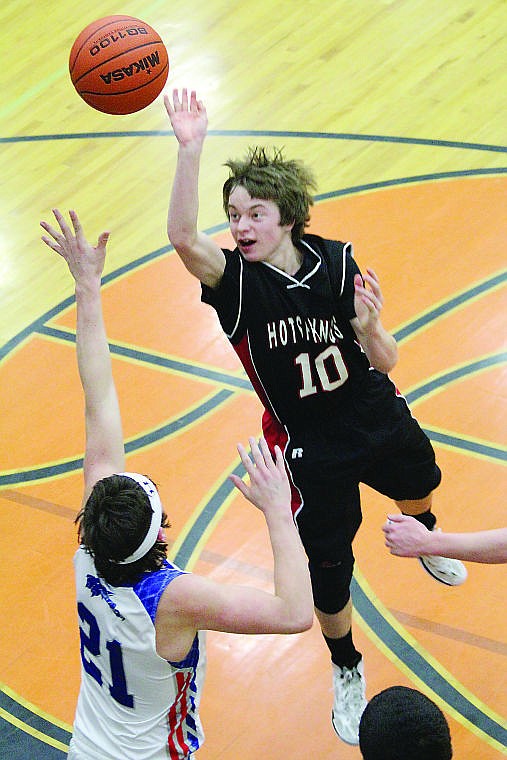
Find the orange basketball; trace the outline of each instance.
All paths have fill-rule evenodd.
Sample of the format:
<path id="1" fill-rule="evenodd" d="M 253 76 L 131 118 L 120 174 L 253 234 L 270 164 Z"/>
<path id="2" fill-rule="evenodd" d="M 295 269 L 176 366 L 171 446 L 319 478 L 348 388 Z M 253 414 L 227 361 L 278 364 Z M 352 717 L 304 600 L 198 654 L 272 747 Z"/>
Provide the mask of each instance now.
<path id="1" fill-rule="evenodd" d="M 155 30 L 143 21 L 127 15 L 113 15 L 95 21 L 83 29 L 73 44 L 69 58 L 69 69 L 72 82 L 79 95 L 94 109 L 111 114 L 126 114 L 138 111 L 149 105 L 161 92 L 166 82 L 169 70 L 168 54 L 164 44 Z"/>

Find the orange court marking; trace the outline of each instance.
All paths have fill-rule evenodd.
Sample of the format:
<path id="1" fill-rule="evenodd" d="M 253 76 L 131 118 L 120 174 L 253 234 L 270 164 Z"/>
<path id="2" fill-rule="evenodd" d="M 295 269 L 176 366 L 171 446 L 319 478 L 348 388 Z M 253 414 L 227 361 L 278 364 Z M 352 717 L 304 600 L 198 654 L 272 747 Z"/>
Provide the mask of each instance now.
<path id="1" fill-rule="evenodd" d="M 228 396 L 191 425 L 128 455 L 128 467 L 148 472 L 160 486 L 176 539 L 196 505 L 206 501 L 214 483 L 237 459 L 234 444 L 260 432 L 261 406 L 251 391 L 227 387 L 226 377 L 243 377 L 239 361 L 221 333 L 214 313 L 199 301 L 199 287 L 172 252 L 112 282 L 103 292 L 109 340 L 188 363 L 189 370 L 178 372 L 115 357 L 113 361 L 128 439 L 180 417 L 226 388 Z M 476 177 L 398 186 L 315 204 L 311 231 L 353 241 L 359 267 L 372 266 L 379 275 L 385 299 L 385 324 L 392 330 L 502 270 L 504 264 L 503 237 L 506 177 Z M 6 602 L 0 612 L 0 644 L 4 657 L 0 679 L 24 698 L 69 725 L 72 721 L 79 676 L 76 618 L 74 609 L 71 561 L 76 535 L 70 514 L 80 506 L 81 473 L 72 472 L 47 481 L 4 485 L 0 523 L 4 546 L 0 560 Z M 416 562 L 390 557 L 383 545 L 380 528 L 391 503 L 365 488 L 363 502 L 364 522 L 356 542 L 357 563 L 375 594 L 398 621 L 452 676 L 495 714 L 506 714 L 507 700 L 502 677 L 504 656 L 498 632 L 505 628 L 505 572 L 500 568 L 470 565 L 468 583 L 460 589 L 443 589 L 423 575 Z M 1 474 L 81 456 L 84 442 L 83 411 L 73 346 L 38 334 L 0 364 L 0 375 L 5 403 L 3 417 L 5 433 L 0 440 Z M 286 690 L 298 684 L 306 694 L 300 717 L 320 726 L 323 700 L 321 678 L 327 678 L 327 658 L 316 629 L 297 637 L 232 637 L 210 634 L 210 668 L 202 712 L 209 736 L 201 758 L 220 747 L 220 758 L 236 760 L 234 746 L 225 747 L 212 728 L 220 704 L 226 699 L 232 721 L 239 689 L 224 671 L 244 667 L 241 690 L 252 688 L 273 709 Z M 499 327 L 500 314 L 505 313 L 505 288 L 496 288 L 464 304 L 406 339 L 400 347 L 400 363 L 392 375 L 404 392 L 449 369 L 505 349 Z M 496 527 L 504 523 L 505 468 L 500 460 L 484 459 L 436 444 L 437 456 L 445 477 L 435 499 L 435 510 L 445 528 L 459 530 Z M 420 424 L 505 447 L 505 405 L 501 406 L 505 362 L 442 388 L 413 405 Z M 271 563 L 264 526 L 252 507 L 236 496 L 211 533 L 194 569 L 224 580 L 268 586 Z M 371 665 L 371 693 L 390 683 L 411 683 L 361 631 L 357 637 Z M 500 754 L 480 736 L 459 733 L 455 755 L 493 760 Z M 201 379 L 191 371 L 194 363 L 224 373 L 224 383 Z M 52 320 L 51 325 L 74 330 L 74 308 Z M 280 731 L 290 738 L 290 719 L 279 706 L 275 716 Z M 290 650 L 295 673 L 284 675 L 281 657 Z M 308 684 L 309 671 L 324 674 Z M 410 208 L 409 221 L 400 214 Z"/>

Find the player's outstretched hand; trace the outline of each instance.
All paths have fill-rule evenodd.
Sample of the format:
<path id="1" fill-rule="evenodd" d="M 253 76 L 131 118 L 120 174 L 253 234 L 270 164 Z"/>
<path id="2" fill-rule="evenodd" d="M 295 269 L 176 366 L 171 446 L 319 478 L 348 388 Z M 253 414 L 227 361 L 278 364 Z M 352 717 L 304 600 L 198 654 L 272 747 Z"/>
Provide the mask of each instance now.
<path id="1" fill-rule="evenodd" d="M 174 133 L 180 145 L 184 147 L 190 146 L 194 144 L 200 147 L 206 135 L 208 123 L 206 109 L 202 101 L 197 99 L 196 92 L 191 90 L 190 101 L 188 97 L 187 89 L 183 87 L 180 98 L 177 88 L 173 90 L 172 104 L 169 95 L 164 95 L 164 103 L 171 122 Z"/>
<path id="2" fill-rule="evenodd" d="M 367 332 L 379 318 L 383 305 L 383 298 L 378 277 L 373 270 L 367 268 L 367 272 L 364 276 L 364 284 L 361 275 L 356 274 L 354 278 L 355 292 L 354 304 L 357 318 L 358 318 L 362 331 Z"/>
<path id="3" fill-rule="evenodd" d="M 390 550 L 391 554 L 404 557 L 416 557 L 429 552 L 429 544 L 432 534 L 423 524 L 411 516 L 399 514 L 394 514 L 389 516 L 382 528 L 385 538 L 385 544 Z"/>
<path id="4" fill-rule="evenodd" d="M 77 214 L 74 210 L 68 211 L 73 227 L 72 231 L 58 208 L 52 210 L 60 229 L 59 231 L 46 222 L 41 220 L 40 225 L 50 237 L 43 235 L 42 240 L 50 248 L 64 258 L 74 279 L 81 282 L 89 278 L 95 280 L 101 276 L 103 270 L 106 252 L 106 247 L 110 232 L 104 232 L 100 235 L 96 246 L 92 246 L 86 239 Z"/>
<path id="5" fill-rule="evenodd" d="M 241 443 L 237 446 L 242 462 L 250 479 L 249 485 L 234 473 L 230 478 L 238 490 L 253 504 L 266 514 L 276 512 L 286 513 L 292 519 L 290 511 L 291 493 L 282 453 L 279 447 L 275 445 L 275 459 L 274 461 L 265 439 L 261 437 L 258 443 L 252 436 L 249 440 L 251 448 L 251 458 Z"/>

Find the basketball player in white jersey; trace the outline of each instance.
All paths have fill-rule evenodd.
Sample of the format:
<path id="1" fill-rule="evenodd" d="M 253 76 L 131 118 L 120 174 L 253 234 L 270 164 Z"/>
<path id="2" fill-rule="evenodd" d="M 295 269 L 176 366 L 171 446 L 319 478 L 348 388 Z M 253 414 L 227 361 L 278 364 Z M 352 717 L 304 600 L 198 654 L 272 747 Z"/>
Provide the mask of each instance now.
<path id="1" fill-rule="evenodd" d="M 262 147 L 251 149 L 244 160 L 228 160 L 229 174 L 223 187 L 223 204 L 236 249 L 221 249 L 213 239 L 198 230 L 198 179 L 201 154 L 208 127 L 205 105 L 185 89 L 164 100 L 179 147 L 168 217 L 168 236 L 188 271 L 202 282 L 202 301 L 214 307 L 223 329 L 249 377 L 264 408 L 263 432 L 272 451 L 277 443 L 282 449 L 292 485 L 292 509 L 309 560 L 316 614 L 331 655 L 334 691 L 332 721 L 335 731 L 346 743 L 357 744 L 359 720 L 366 703 L 363 661 L 352 640 L 350 586 L 354 562 L 352 542 L 361 522 L 360 482 L 393 499 L 402 513 L 411 514 L 431 531 L 437 521 L 432 511 L 432 493 L 442 479 L 433 448 L 388 375 L 397 361 L 396 341 L 381 324 L 382 294 L 377 275 L 370 269 L 362 276 L 352 256 L 352 245 L 305 233 L 315 184 L 311 172 L 298 161 L 286 160 L 278 150 L 271 155 Z M 433 578 L 450 586 L 465 581 L 466 571 L 461 562 L 436 556 L 423 556 L 420 563 Z"/>
<path id="2" fill-rule="evenodd" d="M 81 656 L 81 682 L 69 757 L 73 760 L 191 760 L 204 739 L 198 711 L 205 666 L 204 630 L 208 629 L 236 633 L 292 633 L 308 629 L 312 625 L 313 605 L 306 557 L 291 515 L 290 489 L 280 449 L 273 460 L 265 441 L 250 439 L 252 460 L 241 444 L 237 447 L 250 480 L 248 485 L 232 474 L 235 487 L 264 514 L 274 555 L 275 581 L 273 594 L 241 586 L 219 584 L 207 578 L 184 572 L 166 560 L 167 546 L 164 530 L 169 525 L 155 485 L 146 475 L 126 471 L 121 419 L 102 313 L 100 286 L 109 232 L 101 234 L 95 248 L 86 241 L 77 213 L 70 211 L 72 229 L 58 210 L 53 210 L 58 226 L 40 222 L 46 232 L 41 239 L 66 260 L 75 282 L 77 313 L 76 345 L 79 372 L 85 399 L 86 438 L 83 503 L 77 518 L 80 544 L 74 559 Z"/>

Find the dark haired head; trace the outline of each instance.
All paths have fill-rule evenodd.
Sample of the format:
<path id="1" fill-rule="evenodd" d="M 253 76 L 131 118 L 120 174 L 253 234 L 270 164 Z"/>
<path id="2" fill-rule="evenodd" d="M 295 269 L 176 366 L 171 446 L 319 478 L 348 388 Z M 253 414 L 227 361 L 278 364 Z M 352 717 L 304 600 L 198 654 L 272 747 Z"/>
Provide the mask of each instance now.
<path id="1" fill-rule="evenodd" d="M 364 760 L 452 760 L 452 747 L 449 727 L 444 715 L 438 706 L 422 693 L 416 690 L 401 686 L 392 686 L 382 691 L 371 699 L 362 715 L 359 728 L 359 744 Z"/>
<path id="2" fill-rule="evenodd" d="M 154 545 L 141 559 L 129 564 L 117 564 L 133 553 L 142 541 L 148 530 L 151 523 L 152 510 L 148 496 L 140 484 L 126 476 L 115 474 L 97 481 L 86 503 L 76 518 L 80 543 L 92 557 L 98 574 L 111 585 L 121 585 L 136 582 L 145 571 L 158 569 L 166 557 L 167 543 L 162 540 L 157 540 Z M 161 527 L 169 527 L 165 513 L 163 513 Z"/>
<path id="3" fill-rule="evenodd" d="M 245 160 L 228 160 L 225 165 L 230 168 L 230 174 L 223 187 L 223 204 L 225 212 L 228 216 L 230 195 L 236 186 L 243 186 L 252 198 L 273 201 L 278 206 L 280 213 L 280 222 L 282 226 L 294 223 L 291 233 L 293 243 L 297 243 L 301 238 L 310 219 L 309 209 L 313 202 L 311 192 L 316 186 L 312 172 L 297 160 L 285 160 L 281 150 L 273 148 L 273 153 L 270 157 L 264 147 L 254 147 L 249 149 Z"/>

